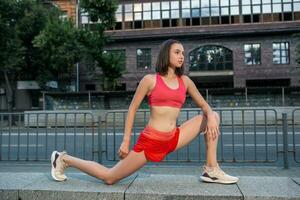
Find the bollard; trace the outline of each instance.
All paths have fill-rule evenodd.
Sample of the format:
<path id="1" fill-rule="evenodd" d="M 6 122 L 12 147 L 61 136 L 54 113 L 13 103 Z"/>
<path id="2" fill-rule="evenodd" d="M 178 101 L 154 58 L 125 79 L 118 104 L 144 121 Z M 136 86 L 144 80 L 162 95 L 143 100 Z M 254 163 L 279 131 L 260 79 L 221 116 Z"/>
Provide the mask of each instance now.
<path id="1" fill-rule="evenodd" d="M 283 153 L 284 169 L 288 169 L 289 168 L 288 163 L 288 138 L 287 121 L 287 113 L 282 113 L 282 126 L 283 130 L 282 128 L 283 144 Z"/>
<path id="2" fill-rule="evenodd" d="M 98 119 L 98 162 L 102 164 L 102 140 L 101 125 L 101 116 L 99 116 Z"/>

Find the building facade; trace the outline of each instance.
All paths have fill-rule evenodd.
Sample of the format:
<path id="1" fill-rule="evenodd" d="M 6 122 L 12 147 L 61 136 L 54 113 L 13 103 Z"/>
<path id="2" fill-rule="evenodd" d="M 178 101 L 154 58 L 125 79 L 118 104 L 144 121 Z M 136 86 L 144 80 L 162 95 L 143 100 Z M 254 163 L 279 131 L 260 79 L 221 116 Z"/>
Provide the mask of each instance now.
<path id="1" fill-rule="evenodd" d="M 233 88 L 279 86 L 288 87 L 300 86 L 300 66 L 296 62 L 296 54 L 295 50 L 297 41 L 293 34 L 300 32 L 300 0 L 165 0 L 141 0 L 137 1 L 120 0 L 116 16 L 117 22 L 115 28 L 106 31 L 115 41 L 105 47 L 107 52 L 119 52 L 124 54 L 126 58 L 126 71 L 120 81 L 121 88 L 128 91 L 134 91 L 141 78 L 146 74 L 155 72 L 155 66 L 160 44 L 165 40 L 170 38 L 179 40 L 183 44 L 185 51 L 185 72 L 195 83 L 200 88 Z M 99 79 L 89 80 L 81 68 L 80 81 L 81 91 L 90 90 L 101 90 Z M 90 24 L 88 15 L 81 13 L 80 24 L 85 27 Z"/>

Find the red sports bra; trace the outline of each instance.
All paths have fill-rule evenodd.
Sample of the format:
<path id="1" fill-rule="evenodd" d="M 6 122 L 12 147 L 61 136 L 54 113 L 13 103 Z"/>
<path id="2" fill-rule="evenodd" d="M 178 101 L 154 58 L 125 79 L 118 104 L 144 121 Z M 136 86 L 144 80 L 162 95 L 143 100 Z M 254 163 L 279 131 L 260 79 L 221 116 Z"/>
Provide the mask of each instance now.
<path id="1" fill-rule="evenodd" d="M 172 107 L 181 108 L 185 101 L 186 95 L 186 89 L 182 79 L 180 77 L 176 77 L 179 83 L 179 87 L 176 89 L 172 89 L 167 86 L 160 75 L 156 73 L 156 83 L 153 89 L 148 97 L 150 107 L 151 106 L 168 106 Z"/>

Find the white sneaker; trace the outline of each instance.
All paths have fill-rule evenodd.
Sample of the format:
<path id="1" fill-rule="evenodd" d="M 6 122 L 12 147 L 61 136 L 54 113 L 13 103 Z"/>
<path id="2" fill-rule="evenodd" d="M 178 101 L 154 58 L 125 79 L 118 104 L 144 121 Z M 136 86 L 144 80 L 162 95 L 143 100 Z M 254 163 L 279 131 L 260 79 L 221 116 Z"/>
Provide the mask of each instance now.
<path id="1" fill-rule="evenodd" d="M 212 168 L 205 166 L 203 168 L 204 170 L 201 177 L 200 178 L 202 181 L 212 183 L 230 184 L 236 183 L 239 179 L 237 177 L 231 176 L 227 174 L 222 170 L 218 167 L 214 167 Z"/>
<path id="2" fill-rule="evenodd" d="M 64 170 L 68 167 L 66 163 L 62 160 L 62 156 L 68 153 L 64 152 L 53 151 L 51 157 L 51 167 L 52 165 L 51 174 L 53 179 L 57 181 L 64 181 L 68 178 L 67 177 L 64 173 Z"/>

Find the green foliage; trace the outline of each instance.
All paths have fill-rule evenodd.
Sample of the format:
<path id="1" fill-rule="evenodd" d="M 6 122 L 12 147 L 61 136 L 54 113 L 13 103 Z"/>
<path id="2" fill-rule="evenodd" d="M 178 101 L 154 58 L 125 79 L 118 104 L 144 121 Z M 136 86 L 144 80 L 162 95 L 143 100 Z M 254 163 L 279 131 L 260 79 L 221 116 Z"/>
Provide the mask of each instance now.
<path id="1" fill-rule="evenodd" d="M 56 80 L 63 86 L 59 89 L 63 89 L 70 81 L 70 79 L 74 70 L 74 64 L 80 60 L 83 47 L 79 39 L 81 38 L 81 34 L 80 30 L 76 29 L 70 21 L 60 20 L 52 20 L 47 24 L 45 28 L 33 41 L 34 47 L 37 47 L 43 54 L 41 55 L 43 60 L 42 65 L 39 69 L 39 73 L 42 76 L 37 79 L 43 84 L 48 81 L 52 80 Z M 45 75 L 42 74 L 49 74 Z"/>
<path id="2" fill-rule="evenodd" d="M 92 22 L 96 22 L 100 21 L 101 25 L 102 23 L 104 27 L 110 28 L 114 26 L 115 22 L 115 13 L 117 9 L 118 5 L 118 1 L 116 0 L 81 0 L 80 3 L 80 7 L 84 9 L 84 11 L 88 12 L 90 16 L 90 18 Z"/>
<path id="3" fill-rule="evenodd" d="M 117 79 L 120 78 L 125 70 L 125 57 L 124 53 L 119 53 L 113 52 L 115 53 L 103 53 L 102 56 L 102 60 L 99 64 L 101 67 L 103 74 L 105 78 L 103 80 L 104 90 L 115 90 L 117 83 Z"/>
<path id="4" fill-rule="evenodd" d="M 103 54 L 103 46 L 111 41 L 111 38 L 105 35 L 104 30 L 109 29 L 115 25 L 115 13 L 117 9 L 118 5 L 118 0 L 80 0 L 81 8 L 83 8 L 85 12 L 88 12 L 92 22 L 99 22 L 94 24 L 86 29 L 85 35 L 86 41 L 85 39 L 86 53 L 85 60 L 88 64 L 88 68 L 90 72 L 94 73 L 96 67 L 101 68 L 103 75 L 102 81 L 103 79 L 104 90 L 115 90 L 118 78 L 120 78 L 125 70 L 124 68 L 125 64 L 125 59 L 124 55 L 112 54 L 111 53 Z M 88 60 L 92 60 L 95 62 L 88 62 Z"/>
<path id="5" fill-rule="evenodd" d="M 297 42 L 295 50 L 296 52 L 296 61 L 299 65 L 300 63 L 300 33 L 298 33 L 293 36 L 297 38 Z"/>
<path id="6" fill-rule="evenodd" d="M 23 63 L 24 59 L 23 58 L 24 49 L 21 45 L 21 40 L 17 36 L 16 29 L 16 25 L 18 17 L 16 10 L 16 6 L 17 8 L 16 2 L 9 0 L 1 0 L 0 3 L 0 69 L 2 72 L 6 72 L 14 76 L 16 72 L 20 70 L 19 65 Z"/>

